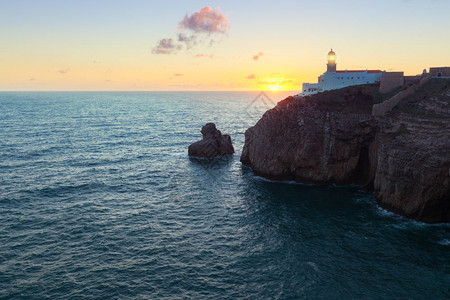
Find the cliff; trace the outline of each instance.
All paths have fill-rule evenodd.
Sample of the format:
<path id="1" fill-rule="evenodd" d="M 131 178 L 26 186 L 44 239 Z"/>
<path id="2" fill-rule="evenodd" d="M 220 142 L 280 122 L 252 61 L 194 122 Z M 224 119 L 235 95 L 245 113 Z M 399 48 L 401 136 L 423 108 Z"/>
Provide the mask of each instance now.
<path id="1" fill-rule="evenodd" d="M 255 174 L 272 179 L 285 180 L 295 180 L 303 182 L 325 184 L 335 183 L 344 184 L 353 183 L 368 184 L 372 180 L 376 162 L 373 155 L 376 135 L 378 128 L 377 122 L 371 114 L 375 90 L 372 86 L 351 87 L 308 97 L 290 97 L 278 103 L 276 107 L 266 112 L 256 125 L 245 132 L 245 143 L 240 161 L 252 168 Z"/>
<path id="2" fill-rule="evenodd" d="M 450 80 L 432 79 L 413 94 L 402 101 L 389 113 L 379 119 L 380 135 L 377 154 L 378 158 L 378 167 L 375 175 L 374 188 L 377 198 L 377 202 L 382 206 L 390 210 L 421 221 L 433 223 L 438 222 L 450 222 Z"/>
<path id="3" fill-rule="evenodd" d="M 376 85 L 355 86 L 306 97 L 290 97 L 278 103 L 276 107 L 266 112 L 256 125 L 248 129 L 245 134 L 245 143 L 240 162 L 251 167 L 256 175 L 278 180 L 294 180 L 307 183 L 326 184 L 360 184 L 374 189 L 379 205 L 409 217 L 428 222 L 450 222 L 450 153 L 450 134 L 449 125 L 450 89 L 446 80 L 431 80 L 401 102 L 392 112 L 384 116 L 376 117 L 372 115 L 372 106 L 382 98 Z"/>

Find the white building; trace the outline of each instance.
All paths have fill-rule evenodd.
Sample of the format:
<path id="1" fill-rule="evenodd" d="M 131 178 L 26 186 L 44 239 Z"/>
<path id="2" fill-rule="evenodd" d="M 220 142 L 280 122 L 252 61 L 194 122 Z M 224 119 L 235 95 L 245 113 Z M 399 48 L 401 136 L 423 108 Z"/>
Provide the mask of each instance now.
<path id="1" fill-rule="evenodd" d="M 318 77 L 318 83 L 303 83 L 302 92 L 298 95 L 302 96 L 306 96 L 322 92 L 324 91 L 338 89 L 349 86 L 374 83 L 380 81 L 383 71 L 377 70 L 336 70 L 336 55 L 332 48 L 328 55 L 327 71 Z"/>

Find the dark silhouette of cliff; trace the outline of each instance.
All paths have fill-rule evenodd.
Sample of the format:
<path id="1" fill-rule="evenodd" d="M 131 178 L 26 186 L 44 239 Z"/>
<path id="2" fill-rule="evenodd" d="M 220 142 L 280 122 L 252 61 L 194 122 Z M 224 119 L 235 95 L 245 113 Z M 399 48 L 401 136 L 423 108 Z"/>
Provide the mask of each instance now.
<path id="1" fill-rule="evenodd" d="M 401 101 L 392 111 L 380 116 L 372 116 L 372 106 L 382 100 L 383 96 L 378 91 L 378 85 L 354 86 L 306 97 L 289 97 L 278 103 L 276 107 L 266 112 L 256 125 L 246 130 L 245 143 L 240 162 L 251 167 L 256 175 L 278 180 L 294 180 L 302 182 L 321 184 L 360 184 L 374 190 L 378 203 L 383 207 L 412 218 L 427 222 L 450 222 L 450 80 L 432 79 L 412 94 Z"/>

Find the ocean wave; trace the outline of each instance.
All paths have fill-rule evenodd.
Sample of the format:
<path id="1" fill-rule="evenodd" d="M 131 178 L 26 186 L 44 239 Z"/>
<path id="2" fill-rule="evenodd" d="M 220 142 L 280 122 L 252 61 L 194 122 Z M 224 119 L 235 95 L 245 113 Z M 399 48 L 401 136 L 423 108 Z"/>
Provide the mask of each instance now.
<path id="1" fill-rule="evenodd" d="M 439 241 L 438 240 L 438 244 L 445 246 L 450 246 L 450 239 L 443 239 Z"/>

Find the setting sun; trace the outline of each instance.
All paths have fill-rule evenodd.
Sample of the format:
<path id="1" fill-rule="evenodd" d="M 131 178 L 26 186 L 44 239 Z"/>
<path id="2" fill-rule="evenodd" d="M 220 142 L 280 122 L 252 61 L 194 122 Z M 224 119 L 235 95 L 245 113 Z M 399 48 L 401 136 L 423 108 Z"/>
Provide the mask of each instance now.
<path id="1" fill-rule="evenodd" d="M 278 83 L 274 84 L 269 85 L 269 89 L 272 91 L 279 91 L 280 89 L 280 85 L 279 87 Z"/>

